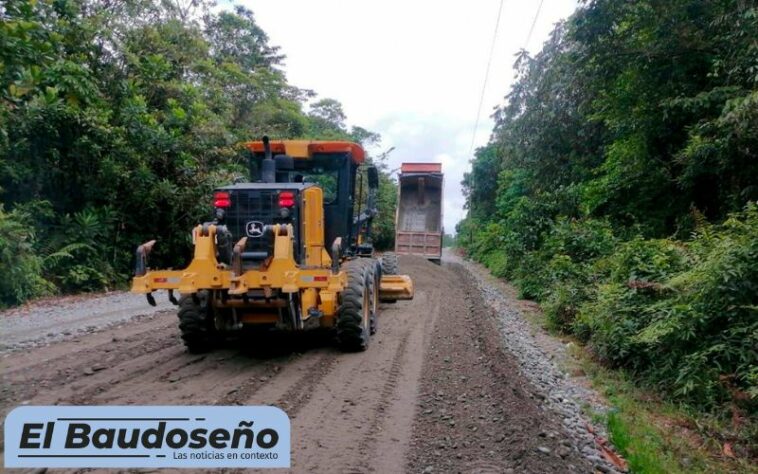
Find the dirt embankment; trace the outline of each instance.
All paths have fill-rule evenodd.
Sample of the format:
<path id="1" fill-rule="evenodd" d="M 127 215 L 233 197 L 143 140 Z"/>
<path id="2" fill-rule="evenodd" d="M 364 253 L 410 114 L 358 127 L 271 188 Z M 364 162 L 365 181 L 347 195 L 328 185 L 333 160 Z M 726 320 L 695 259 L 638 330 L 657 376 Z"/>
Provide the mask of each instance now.
<path id="1" fill-rule="evenodd" d="M 153 404 L 273 404 L 282 407 L 292 418 L 293 472 L 510 472 L 563 472 L 568 471 L 589 472 L 591 468 L 563 434 L 559 421 L 542 407 L 540 396 L 519 372 L 510 355 L 503 349 L 492 315 L 482 302 L 479 292 L 460 265 L 436 265 L 417 258 L 403 258 L 400 269 L 413 277 L 416 288 L 415 300 L 382 307 L 379 330 L 366 353 L 341 354 L 323 336 L 315 335 L 282 341 L 242 340 L 207 355 L 189 355 L 180 342 L 174 311 L 166 311 L 70 339 L 4 355 L 0 362 L 2 377 L 0 412 L 4 415 L 18 404 Z"/>

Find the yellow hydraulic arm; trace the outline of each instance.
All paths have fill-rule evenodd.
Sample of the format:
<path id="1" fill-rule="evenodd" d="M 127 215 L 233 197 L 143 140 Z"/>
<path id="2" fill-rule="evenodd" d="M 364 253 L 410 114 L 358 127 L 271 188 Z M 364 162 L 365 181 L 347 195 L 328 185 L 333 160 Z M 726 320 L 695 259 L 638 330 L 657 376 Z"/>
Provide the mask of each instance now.
<path id="1" fill-rule="evenodd" d="M 343 272 L 333 273 L 330 268 L 299 268 L 294 259 L 293 252 L 293 233 L 291 225 L 275 225 L 272 230 L 274 237 L 274 256 L 259 269 L 242 272 L 241 268 L 232 268 L 217 261 L 215 255 L 216 225 L 198 225 L 193 231 L 193 239 L 195 244 L 194 257 L 189 266 L 182 270 L 147 270 L 147 257 L 156 241 L 150 241 L 140 246 L 137 251 L 137 267 L 132 284 L 132 292 L 146 294 L 150 304 L 155 304 L 152 292 L 156 290 L 168 290 L 170 299 L 174 302 L 173 289 L 183 294 L 191 294 L 201 290 L 228 289 L 230 294 L 244 294 L 249 289 L 279 289 L 285 293 L 292 293 L 308 288 L 337 292 L 341 291 L 347 284 L 347 275 Z"/>

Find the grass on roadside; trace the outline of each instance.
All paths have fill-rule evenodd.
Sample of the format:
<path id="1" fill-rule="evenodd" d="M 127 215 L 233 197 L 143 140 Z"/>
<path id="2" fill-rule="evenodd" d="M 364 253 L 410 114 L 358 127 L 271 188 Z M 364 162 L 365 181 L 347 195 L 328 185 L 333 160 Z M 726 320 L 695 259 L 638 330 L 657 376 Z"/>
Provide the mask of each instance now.
<path id="1" fill-rule="evenodd" d="M 758 467 L 743 459 L 731 458 L 723 455 L 721 442 L 705 433 L 727 433 L 731 431 L 727 421 L 692 414 L 680 407 L 660 400 L 649 391 L 627 378 L 623 372 L 606 368 L 593 361 L 581 345 L 570 344 L 573 367 L 567 368 L 571 373 L 579 371 L 586 374 L 594 389 L 604 396 L 611 408 L 606 414 L 592 414 L 606 426 L 613 444 L 627 461 L 633 473 L 714 473 L 733 472 L 758 473 Z"/>

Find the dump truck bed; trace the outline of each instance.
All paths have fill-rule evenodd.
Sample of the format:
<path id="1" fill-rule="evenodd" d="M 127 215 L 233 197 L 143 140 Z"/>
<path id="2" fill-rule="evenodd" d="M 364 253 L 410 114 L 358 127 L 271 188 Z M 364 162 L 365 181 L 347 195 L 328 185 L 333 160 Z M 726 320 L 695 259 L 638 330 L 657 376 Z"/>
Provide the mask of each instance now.
<path id="1" fill-rule="evenodd" d="M 437 260 L 441 259 L 442 241 L 442 210 L 443 176 L 441 169 L 441 163 L 404 163 L 401 167 L 401 173 L 399 177 L 399 193 L 396 224 L 395 252 L 399 254 L 408 254 L 419 255 L 432 260 Z"/>

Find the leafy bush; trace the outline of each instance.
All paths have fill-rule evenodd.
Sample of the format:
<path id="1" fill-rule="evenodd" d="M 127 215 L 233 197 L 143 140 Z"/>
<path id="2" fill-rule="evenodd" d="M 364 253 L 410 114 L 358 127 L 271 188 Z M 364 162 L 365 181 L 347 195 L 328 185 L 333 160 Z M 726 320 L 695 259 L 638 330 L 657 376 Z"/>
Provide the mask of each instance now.
<path id="1" fill-rule="evenodd" d="M 45 257 L 45 270 L 49 275 L 50 280 L 55 282 L 63 291 L 74 291 L 81 290 L 88 291 L 101 290 L 108 287 L 113 282 L 125 276 L 117 273 L 112 264 L 113 232 L 114 217 L 109 207 L 98 210 L 89 208 L 71 215 L 63 216 L 59 229 L 47 244 L 50 253 Z"/>
<path id="2" fill-rule="evenodd" d="M 719 226 L 710 226 L 700 220 L 698 232 L 690 242 L 636 237 L 628 241 L 619 241 L 608 222 L 589 218 L 548 220 L 540 236 L 529 236 L 534 248 L 526 251 L 525 240 L 506 222 L 485 224 L 468 248 L 497 276 L 513 279 L 523 297 L 532 298 L 542 302 L 548 322 L 557 330 L 573 332 L 588 343 L 599 359 L 613 366 L 627 368 L 674 398 L 708 409 L 736 399 L 749 399 L 748 405 L 753 406 L 758 396 L 758 314 L 758 209 L 752 204 Z"/>
<path id="3" fill-rule="evenodd" d="M 612 228 L 609 222 L 589 218 L 581 219 L 569 219 L 561 216 L 551 228 L 542 247 L 542 252 L 548 255 L 562 254 L 569 257 L 576 262 L 586 262 L 610 254 L 614 249 L 616 242 Z"/>
<path id="4" fill-rule="evenodd" d="M 34 228 L 28 224 L 29 216 L 19 212 L 5 212 L 0 205 L 0 267 L 4 269 L 2 278 L 0 278 L 0 306 L 19 304 L 28 299 L 51 294 L 54 290 L 54 286 L 42 277 L 43 259 L 34 251 L 35 235 Z"/>
<path id="5" fill-rule="evenodd" d="M 536 250 L 523 255 L 520 259 L 512 259 L 519 262 L 519 267 L 513 271 L 514 279 L 523 297 L 533 298 L 543 302 L 547 318 L 554 328 L 564 331 L 570 328 L 581 304 L 587 297 L 586 287 L 594 281 L 593 262 L 613 251 L 616 240 L 610 225 L 606 222 L 593 219 L 571 219 L 563 217 L 558 219 L 543 233 L 541 246 Z"/>
<path id="6" fill-rule="evenodd" d="M 558 255 L 552 259 L 549 265 L 551 272 L 557 277 L 553 282 L 542 303 L 546 317 L 552 329 L 564 332 L 569 332 L 575 320 L 581 305 L 588 299 L 591 276 L 589 265 L 574 264 L 567 255 Z"/>
<path id="7" fill-rule="evenodd" d="M 482 262 L 492 273 L 494 275 L 498 277 L 504 277 L 507 275 L 508 263 L 507 257 L 503 251 L 494 250 L 486 254 L 482 258 Z"/>
<path id="8" fill-rule="evenodd" d="M 604 261 L 598 263 L 598 267 L 607 271 L 609 280 L 616 283 L 642 282 L 647 283 L 660 283 L 688 266 L 692 262 L 685 244 L 667 239 L 649 239 L 637 238 L 622 244 L 615 248 L 612 255 Z"/>
<path id="9" fill-rule="evenodd" d="M 506 229 L 498 223 L 491 222 L 478 230 L 473 241 L 469 242 L 469 248 L 473 255 L 480 261 L 487 255 L 499 249 L 504 241 L 506 234 Z M 472 225 L 475 227 L 480 227 L 475 224 Z"/>
<path id="10" fill-rule="evenodd" d="M 758 365 L 758 258 L 758 207 L 752 204 L 743 212 L 732 216 L 721 226 L 705 230 L 698 235 L 691 246 L 696 258 L 696 263 L 668 281 L 673 290 L 671 300 L 653 307 L 654 318 L 651 324 L 636 336 L 636 340 L 643 345 L 654 361 L 650 371 L 663 382 L 670 385 L 674 395 L 691 402 L 707 405 L 728 400 L 739 400 L 745 393 L 752 394 L 752 409 L 756 408 L 755 370 Z"/>
<path id="11" fill-rule="evenodd" d="M 545 263 L 538 252 L 529 252 L 522 255 L 518 259 L 514 259 L 518 266 L 512 270 L 513 280 L 519 290 L 519 297 L 527 299 L 543 300 L 548 290 L 550 282 L 545 267 Z"/>
<path id="12" fill-rule="evenodd" d="M 627 367 L 675 398 L 708 408 L 730 401 L 749 399 L 747 403 L 754 409 L 758 394 L 756 386 L 756 368 L 758 364 L 758 265 L 758 208 L 751 204 L 745 211 L 734 215 L 721 226 L 703 229 L 688 246 L 666 240 L 634 241 L 623 245 L 609 260 L 609 281 L 597 287 L 595 298 L 582 306 L 575 330 L 588 341 L 600 358 L 613 365 Z"/>

